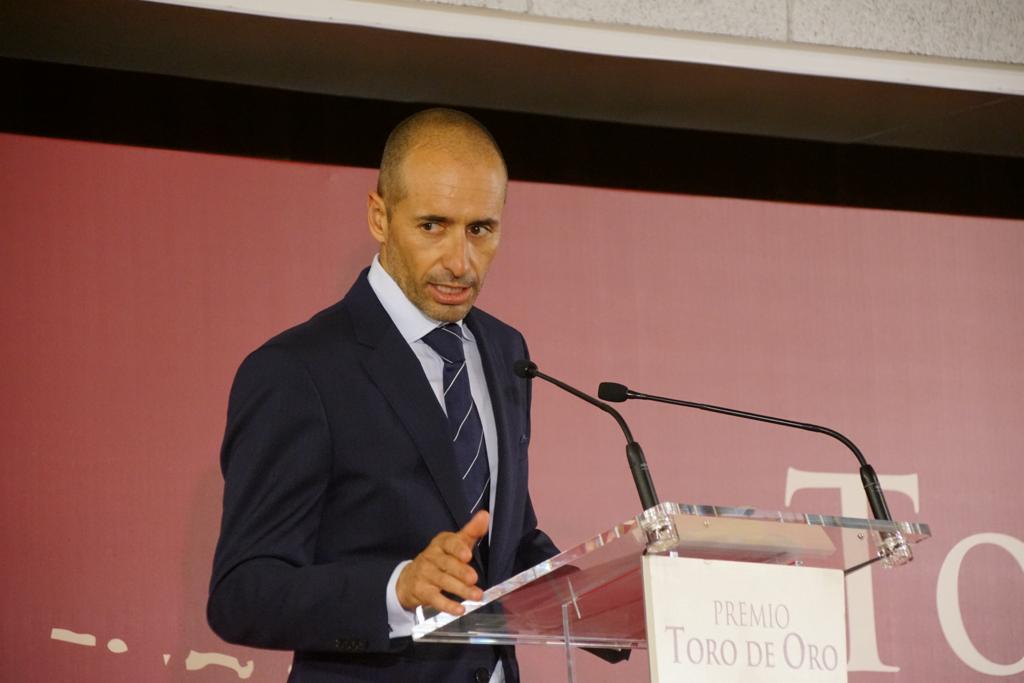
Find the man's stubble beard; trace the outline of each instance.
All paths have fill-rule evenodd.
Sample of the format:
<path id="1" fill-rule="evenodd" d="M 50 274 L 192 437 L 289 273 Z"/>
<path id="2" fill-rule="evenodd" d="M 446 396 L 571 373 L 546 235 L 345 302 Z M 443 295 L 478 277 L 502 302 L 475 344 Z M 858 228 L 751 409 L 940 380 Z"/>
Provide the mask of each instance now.
<path id="1" fill-rule="evenodd" d="M 408 299 L 422 312 L 428 317 L 441 322 L 457 322 L 463 319 L 473 307 L 483 284 L 474 278 L 453 278 L 447 272 L 443 278 L 434 278 L 432 272 L 427 275 L 428 280 L 420 284 L 411 273 L 411 270 L 397 252 L 385 245 L 382 255 L 384 257 L 381 264 L 398 285 Z M 432 299 L 427 289 L 428 281 L 437 284 L 456 283 L 472 287 L 473 293 L 469 302 L 460 306 L 451 306 L 438 303 Z"/>

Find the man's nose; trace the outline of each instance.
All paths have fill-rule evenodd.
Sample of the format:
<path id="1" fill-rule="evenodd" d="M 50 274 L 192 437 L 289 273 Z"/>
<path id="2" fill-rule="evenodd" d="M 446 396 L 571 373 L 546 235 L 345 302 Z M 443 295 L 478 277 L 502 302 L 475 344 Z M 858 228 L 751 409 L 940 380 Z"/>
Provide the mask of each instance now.
<path id="1" fill-rule="evenodd" d="M 464 230 L 453 230 L 449 232 L 449 239 L 446 241 L 442 264 L 455 278 L 460 278 L 467 272 L 469 259 L 467 252 L 469 244 Z"/>

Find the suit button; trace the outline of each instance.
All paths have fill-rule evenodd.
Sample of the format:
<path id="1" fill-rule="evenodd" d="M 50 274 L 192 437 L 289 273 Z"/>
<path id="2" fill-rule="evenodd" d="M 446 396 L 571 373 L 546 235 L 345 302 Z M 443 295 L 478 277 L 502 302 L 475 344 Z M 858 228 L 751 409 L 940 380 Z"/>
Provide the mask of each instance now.
<path id="1" fill-rule="evenodd" d="M 490 672 L 485 668 L 481 667 L 474 671 L 474 683 L 489 683 L 490 679 Z"/>

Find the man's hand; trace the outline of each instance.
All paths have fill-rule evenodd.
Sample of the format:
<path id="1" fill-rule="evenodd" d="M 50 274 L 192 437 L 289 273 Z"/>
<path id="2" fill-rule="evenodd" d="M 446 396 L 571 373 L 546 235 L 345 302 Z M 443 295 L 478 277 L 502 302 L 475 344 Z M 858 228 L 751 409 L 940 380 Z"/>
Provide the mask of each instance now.
<path id="1" fill-rule="evenodd" d="M 465 600 L 481 600 L 483 591 L 475 585 L 478 579 L 476 571 L 469 565 L 475 543 L 487 533 L 489 520 L 488 511 L 478 511 L 470 521 L 458 532 L 443 532 L 434 537 L 428 546 L 409 564 L 404 567 L 396 583 L 396 592 L 400 604 L 408 611 L 422 604 L 459 617 L 464 613 L 464 608 L 458 603 L 442 595 L 442 590 Z"/>

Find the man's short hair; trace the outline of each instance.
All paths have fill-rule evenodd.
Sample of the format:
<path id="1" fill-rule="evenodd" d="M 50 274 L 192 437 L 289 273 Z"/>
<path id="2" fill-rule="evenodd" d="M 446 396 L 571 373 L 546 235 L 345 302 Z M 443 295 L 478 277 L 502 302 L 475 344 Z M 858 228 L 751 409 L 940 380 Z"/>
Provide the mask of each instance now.
<path id="1" fill-rule="evenodd" d="M 492 148 L 507 173 L 504 158 L 496 141 L 488 129 L 475 118 L 463 112 L 446 108 L 432 108 L 415 113 L 402 121 L 390 132 L 384 147 L 377 184 L 377 193 L 390 208 L 403 198 L 405 190 L 401 176 L 401 164 L 409 152 L 417 145 L 434 143 L 444 145 L 445 136 L 455 132 L 461 134 L 467 142 L 479 144 Z"/>

